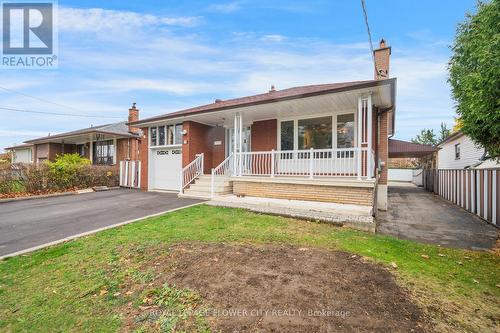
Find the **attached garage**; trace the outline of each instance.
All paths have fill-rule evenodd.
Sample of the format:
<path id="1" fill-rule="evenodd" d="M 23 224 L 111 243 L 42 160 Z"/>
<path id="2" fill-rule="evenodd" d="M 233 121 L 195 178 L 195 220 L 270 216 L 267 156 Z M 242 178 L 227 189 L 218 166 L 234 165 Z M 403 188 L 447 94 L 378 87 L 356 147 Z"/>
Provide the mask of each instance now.
<path id="1" fill-rule="evenodd" d="M 180 176 L 182 168 L 182 149 L 180 148 L 151 148 L 150 153 L 150 175 L 149 186 L 150 190 L 179 191 L 181 184 Z"/>

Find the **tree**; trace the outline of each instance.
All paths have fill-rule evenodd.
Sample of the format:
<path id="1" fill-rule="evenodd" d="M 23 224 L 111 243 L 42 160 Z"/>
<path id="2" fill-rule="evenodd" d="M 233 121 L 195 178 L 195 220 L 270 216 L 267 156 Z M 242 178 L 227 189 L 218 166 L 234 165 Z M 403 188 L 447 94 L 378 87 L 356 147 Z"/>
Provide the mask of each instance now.
<path id="1" fill-rule="evenodd" d="M 447 126 L 443 121 L 440 126 L 440 135 L 438 139 L 438 143 L 443 141 L 451 134 L 451 130 L 447 128 Z"/>
<path id="2" fill-rule="evenodd" d="M 448 67 L 449 71 L 449 79 L 452 89 L 452 94 L 456 104 L 456 110 L 460 118 L 462 132 L 471 138 L 474 142 L 483 146 L 491 157 L 500 158 L 500 0 L 492 0 L 487 3 L 478 2 L 476 15 L 467 14 L 464 22 L 459 24 L 452 50 L 453 54 Z"/>
<path id="3" fill-rule="evenodd" d="M 417 136 L 411 140 L 411 142 L 420 144 L 431 145 L 436 145 L 438 141 L 437 142 L 436 136 L 433 129 L 422 129 L 420 133 L 420 134 L 415 135 Z"/>

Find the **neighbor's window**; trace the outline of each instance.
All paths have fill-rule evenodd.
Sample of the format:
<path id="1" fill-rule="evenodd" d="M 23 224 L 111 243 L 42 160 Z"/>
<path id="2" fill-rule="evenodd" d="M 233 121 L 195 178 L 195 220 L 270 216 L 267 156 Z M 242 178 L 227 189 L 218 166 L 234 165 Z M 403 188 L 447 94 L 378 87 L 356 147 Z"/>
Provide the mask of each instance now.
<path id="1" fill-rule="evenodd" d="M 150 130 L 150 145 L 152 146 L 156 146 L 157 144 L 157 129 L 156 127 L 152 127 Z"/>
<path id="2" fill-rule="evenodd" d="M 354 114 L 346 114 L 342 115 L 337 115 L 337 148 L 350 148 L 354 147 Z"/>
<path id="3" fill-rule="evenodd" d="M 292 121 L 284 121 L 282 122 L 281 123 L 281 150 L 293 150 L 294 148 L 294 122 Z"/>
<path id="4" fill-rule="evenodd" d="M 107 140 L 105 141 L 98 141 L 93 143 L 93 164 L 106 165 L 112 165 L 114 160 L 115 148 L 112 140 Z"/>
<path id="5" fill-rule="evenodd" d="M 327 116 L 329 117 L 314 118 L 299 120 L 298 123 L 298 149 L 308 149 L 312 148 L 317 149 L 325 149 L 332 148 L 332 116 Z"/>
<path id="6" fill-rule="evenodd" d="M 455 144 L 455 158 L 456 160 L 460 159 L 460 143 L 456 143 L 458 144 Z"/>

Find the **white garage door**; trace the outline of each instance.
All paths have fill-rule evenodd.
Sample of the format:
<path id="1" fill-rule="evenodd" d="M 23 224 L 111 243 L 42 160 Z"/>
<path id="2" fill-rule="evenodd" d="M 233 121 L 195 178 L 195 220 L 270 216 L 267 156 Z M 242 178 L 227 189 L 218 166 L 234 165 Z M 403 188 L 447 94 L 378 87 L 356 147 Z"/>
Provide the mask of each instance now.
<path id="1" fill-rule="evenodd" d="M 180 188 L 180 175 L 182 168 L 182 150 L 179 148 L 175 149 L 151 149 L 151 176 L 152 189 L 178 191 Z"/>

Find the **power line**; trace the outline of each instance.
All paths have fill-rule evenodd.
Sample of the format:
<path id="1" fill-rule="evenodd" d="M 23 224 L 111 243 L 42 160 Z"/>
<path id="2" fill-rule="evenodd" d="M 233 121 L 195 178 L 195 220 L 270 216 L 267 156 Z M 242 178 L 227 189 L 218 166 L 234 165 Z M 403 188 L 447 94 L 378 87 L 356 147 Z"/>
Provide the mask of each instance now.
<path id="1" fill-rule="evenodd" d="M 73 107 L 55 102 L 50 101 L 42 98 L 31 95 L 18 91 L 8 88 L 0 86 L 0 90 L 1 89 L 5 91 L 20 95 L 26 97 L 27 97 L 50 104 L 69 109 L 72 109 L 76 111 L 83 112 L 85 111 L 83 111 Z"/>
<path id="2" fill-rule="evenodd" d="M 374 55 L 374 50 L 373 46 L 371 33 L 369 24 L 365 0 L 361 0 L 362 7 L 364 16 L 365 23 L 367 30 L 368 37 L 371 54 L 375 70 L 376 72 L 376 67 Z"/>
<path id="3" fill-rule="evenodd" d="M 29 110 L 13 108 L 0 106 L 0 110 L 5 110 L 13 112 L 31 113 L 40 114 L 50 115 L 61 116 L 84 117 L 82 118 L 102 118 L 109 119 L 111 118 L 122 119 L 122 117 L 113 116 L 83 115 L 79 114 L 61 113 L 57 112 L 41 111 Z"/>

